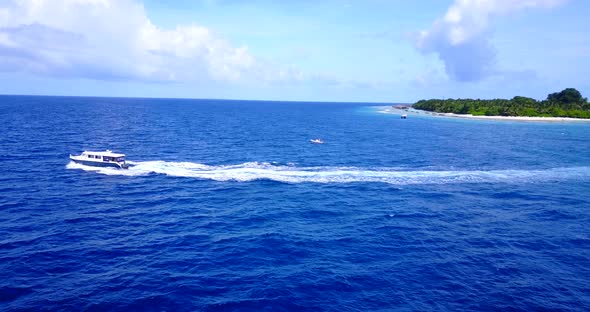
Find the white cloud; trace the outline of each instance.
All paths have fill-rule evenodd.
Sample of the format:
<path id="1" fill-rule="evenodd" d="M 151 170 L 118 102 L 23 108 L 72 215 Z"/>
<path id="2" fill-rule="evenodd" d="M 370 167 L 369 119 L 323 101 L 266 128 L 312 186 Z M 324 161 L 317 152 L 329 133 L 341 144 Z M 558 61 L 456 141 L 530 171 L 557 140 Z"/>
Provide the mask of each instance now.
<path id="1" fill-rule="evenodd" d="M 100 79 L 128 79 L 166 81 L 197 81 L 201 80 L 246 81 L 258 80 L 264 82 L 281 80 L 300 79 L 301 74 L 295 70 L 280 69 L 258 60 L 250 54 L 247 47 L 235 47 L 206 28 L 198 25 L 179 26 L 174 29 L 163 29 L 151 23 L 142 5 L 132 0 L 14 0 L 0 6 L 0 71 L 21 71 L 37 74 Z"/>
<path id="2" fill-rule="evenodd" d="M 428 53 L 436 53 L 444 63 L 446 72 L 451 78 L 461 81 L 472 81 L 481 79 L 494 73 L 495 69 L 495 49 L 491 44 L 489 31 L 491 20 L 495 17 L 512 13 L 521 10 L 537 8 L 551 8 L 564 3 L 568 0 L 456 0 L 446 12 L 445 16 L 435 21 L 429 30 L 420 31 L 416 39 L 416 47 L 421 51 Z"/>

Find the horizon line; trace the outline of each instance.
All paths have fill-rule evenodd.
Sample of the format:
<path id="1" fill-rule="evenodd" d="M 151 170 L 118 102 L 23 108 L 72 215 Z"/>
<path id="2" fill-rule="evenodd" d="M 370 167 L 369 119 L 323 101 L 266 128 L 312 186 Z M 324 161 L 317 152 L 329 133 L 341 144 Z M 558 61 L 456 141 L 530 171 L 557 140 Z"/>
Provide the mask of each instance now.
<path id="1" fill-rule="evenodd" d="M 101 98 L 124 99 L 143 99 L 166 100 L 203 100 L 226 101 L 236 101 L 259 102 L 278 102 L 295 103 L 299 102 L 306 103 L 324 103 L 328 104 L 330 103 L 353 104 L 382 104 L 386 105 L 399 104 L 410 104 L 412 103 L 398 102 L 376 102 L 354 101 L 322 101 L 300 100 L 278 100 L 246 99 L 220 98 L 202 98 L 180 97 L 161 97 L 139 96 L 108 96 L 86 95 L 61 95 L 39 94 L 0 94 L 0 97 L 8 96 L 29 97 L 56 97 L 79 98 Z"/>

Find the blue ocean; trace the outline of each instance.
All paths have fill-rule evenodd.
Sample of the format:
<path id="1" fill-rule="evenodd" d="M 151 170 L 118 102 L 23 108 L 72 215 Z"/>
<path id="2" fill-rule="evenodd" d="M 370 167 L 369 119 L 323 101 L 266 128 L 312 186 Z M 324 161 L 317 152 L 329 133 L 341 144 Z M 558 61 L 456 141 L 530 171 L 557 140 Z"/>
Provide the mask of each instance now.
<path id="1" fill-rule="evenodd" d="M 412 115 L 405 120 L 394 114 L 383 114 L 378 104 L 121 98 L 0 96 L 0 165 L 0 311 L 590 311 L 590 123 L 487 121 Z M 126 154 L 132 166 L 129 170 L 90 167 L 69 162 L 69 154 L 108 149 Z M 325 144 L 309 143 L 319 137 Z"/>

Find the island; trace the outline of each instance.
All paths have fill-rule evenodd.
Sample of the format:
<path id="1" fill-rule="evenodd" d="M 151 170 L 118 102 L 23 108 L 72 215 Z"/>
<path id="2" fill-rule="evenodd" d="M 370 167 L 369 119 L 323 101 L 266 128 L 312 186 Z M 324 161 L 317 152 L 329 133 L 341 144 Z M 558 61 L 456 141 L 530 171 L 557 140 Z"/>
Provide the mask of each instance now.
<path id="1" fill-rule="evenodd" d="M 454 114 L 461 115 L 505 117 L 562 117 L 567 118 L 590 119 L 590 104 L 587 98 L 582 97 L 581 93 L 574 88 L 567 88 L 562 91 L 549 94 L 545 100 L 539 101 L 532 98 L 520 96 L 516 96 L 509 100 L 505 99 L 494 99 L 490 100 L 474 99 L 439 99 L 421 100 L 411 106 L 413 109 L 441 113 Z"/>

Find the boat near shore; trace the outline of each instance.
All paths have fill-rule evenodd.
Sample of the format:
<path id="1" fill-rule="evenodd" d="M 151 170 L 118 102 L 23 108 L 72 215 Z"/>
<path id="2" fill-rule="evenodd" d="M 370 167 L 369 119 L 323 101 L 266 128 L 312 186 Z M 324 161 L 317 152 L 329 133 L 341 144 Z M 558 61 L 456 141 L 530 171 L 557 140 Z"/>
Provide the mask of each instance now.
<path id="1" fill-rule="evenodd" d="M 79 155 L 71 155 L 70 153 L 69 159 L 77 163 L 90 166 L 101 167 L 111 167 L 123 169 L 127 169 L 130 167 L 126 162 L 126 154 L 115 153 L 110 150 L 104 151 L 85 151 Z"/>

